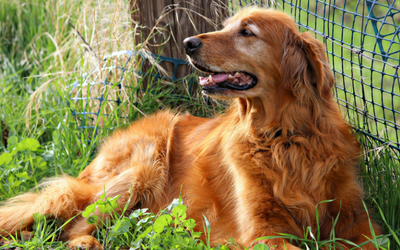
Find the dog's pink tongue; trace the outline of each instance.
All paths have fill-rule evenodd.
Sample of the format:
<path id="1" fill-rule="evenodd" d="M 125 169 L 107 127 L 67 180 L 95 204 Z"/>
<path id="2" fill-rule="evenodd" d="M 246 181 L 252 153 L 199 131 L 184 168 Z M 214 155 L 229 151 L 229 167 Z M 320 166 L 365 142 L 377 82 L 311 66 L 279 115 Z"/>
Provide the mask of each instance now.
<path id="1" fill-rule="evenodd" d="M 227 80 L 229 75 L 228 73 L 219 73 L 221 74 L 217 74 L 207 77 L 201 77 L 200 75 L 199 79 L 200 85 L 205 86 L 211 86 L 216 84 L 214 83 L 217 83 L 222 82 Z"/>
<path id="2" fill-rule="evenodd" d="M 229 74 L 227 73 L 223 73 L 219 74 L 216 74 L 212 76 L 213 82 L 217 82 L 215 83 L 226 81 L 228 78 Z"/>

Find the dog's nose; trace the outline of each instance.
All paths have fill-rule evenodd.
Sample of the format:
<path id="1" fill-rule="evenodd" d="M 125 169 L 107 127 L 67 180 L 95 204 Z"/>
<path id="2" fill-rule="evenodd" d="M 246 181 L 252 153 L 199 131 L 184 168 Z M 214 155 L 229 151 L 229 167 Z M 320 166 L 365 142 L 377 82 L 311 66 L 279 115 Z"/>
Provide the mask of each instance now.
<path id="1" fill-rule="evenodd" d="M 183 41 L 185 48 L 187 54 L 189 55 L 193 53 L 195 51 L 199 49 L 202 45 L 202 43 L 200 39 L 196 37 L 188 37 Z"/>

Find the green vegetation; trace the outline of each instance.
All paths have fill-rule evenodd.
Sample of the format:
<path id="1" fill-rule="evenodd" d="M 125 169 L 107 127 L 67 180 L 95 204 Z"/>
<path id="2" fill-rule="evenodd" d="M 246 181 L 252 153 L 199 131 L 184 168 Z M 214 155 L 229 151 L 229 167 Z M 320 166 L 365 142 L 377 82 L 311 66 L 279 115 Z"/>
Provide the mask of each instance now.
<path id="1" fill-rule="evenodd" d="M 400 205 L 400 163 L 397 158 L 393 158 L 394 156 L 393 152 L 386 146 L 382 146 L 376 145 L 373 141 L 369 141 L 365 138 L 361 137 L 362 144 L 367 145 L 365 152 L 365 160 L 361 169 L 362 171 L 362 180 L 366 194 L 366 202 L 369 207 L 374 207 L 375 216 L 374 219 L 382 225 L 385 233 L 391 235 L 389 238 L 392 249 L 397 249 L 400 245 L 400 217 L 399 213 Z"/>
<path id="2" fill-rule="evenodd" d="M 127 60 L 126 56 L 114 57 L 106 61 L 101 59 L 110 53 L 134 47 L 133 28 L 130 24 L 127 1 L 119 0 L 115 2 L 101 1 L 90 2 L 66 0 L 34 0 L 20 1 L 2 0 L 0 6 L 0 202 L 33 188 L 44 178 L 66 174 L 77 176 L 93 157 L 96 146 L 114 129 L 126 126 L 128 122 L 165 108 L 182 111 L 187 111 L 200 116 L 209 116 L 223 109 L 224 105 L 216 102 L 207 103 L 197 91 L 188 96 L 189 80 L 176 85 L 161 80 L 152 86 L 146 86 L 147 79 L 139 78 L 132 74 L 125 77 L 121 83 L 125 87 L 121 92 L 116 84 L 111 84 L 105 87 L 98 83 L 106 77 L 109 82 L 118 83 L 121 75 L 120 71 L 106 68 Z M 185 207 L 176 200 L 170 207 L 156 215 L 148 213 L 143 209 L 126 216 L 114 214 L 104 223 L 95 236 L 110 249 L 160 249 L 160 239 L 164 239 L 162 249 L 212 249 L 208 241 L 200 241 L 198 232 L 193 231 L 193 220 L 186 218 Z M 400 207 L 399 164 L 389 149 L 363 142 L 371 149 L 366 152 L 368 161 L 362 167 L 362 179 L 366 192 L 366 202 L 385 229 L 385 235 L 372 240 L 386 249 L 400 248 L 400 219 L 398 213 Z M 59 237 L 65 223 L 36 214 L 33 228 L 34 236 L 29 242 L 13 235 L 10 241 L 12 246 L 27 249 L 66 249 L 65 243 L 61 242 Z M 306 249 L 318 249 L 323 245 L 334 245 L 337 240 L 334 236 L 328 242 L 322 242 L 308 231 L 303 240 L 289 235 L 282 235 L 290 241 L 296 241 Z M 96 205 L 102 205 L 108 212 L 115 208 L 115 197 L 109 197 L 105 201 L 99 200 Z M 71 108 L 77 112 L 87 111 L 94 112 L 100 111 L 98 116 L 89 114 L 84 122 L 81 115 L 76 120 L 71 113 Z M 79 126 L 98 126 L 99 135 L 94 139 L 94 129 L 88 129 L 83 134 Z M 94 219 L 89 206 L 83 215 L 90 221 Z M 108 101 L 88 100 L 89 92 L 91 97 L 103 97 Z M 206 232 L 212 231 L 205 217 L 204 224 Z M 133 58 L 129 67 L 134 68 L 139 59 Z M 75 102 L 70 100 L 70 96 L 84 98 Z M 144 47 L 137 43 L 136 49 L 144 51 Z M 268 249 L 260 244 L 253 249 Z M 118 99 L 123 100 L 119 106 L 113 101 Z M 213 249 L 226 249 L 227 246 L 218 246 Z M 78 85 L 73 89 L 72 84 L 77 81 Z M 10 249 L 8 245 L 0 249 Z M 86 74 L 89 78 L 81 78 Z"/>
<path id="3" fill-rule="evenodd" d="M 118 206 L 116 200 L 119 197 L 108 198 L 104 201 L 105 193 L 102 199 L 90 206 L 82 213 L 83 217 L 87 217 L 89 223 L 97 221 L 98 217 L 95 214 L 89 215 L 96 210 L 96 205 L 100 212 L 111 214 L 111 221 L 107 220 L 98 232 L 98 236 L 104 242 L 108 249 L 117 249 L 129 246 L 133 249 L 211 249 L 211 247 L 199 239 L 202 233 L 193 230 L 196 225 L 195 220 L 186 218 L 186 213 L 187 207 L 181 204 L 181 200 L 176 199 L 171 205 L 157 215 L 146 213 L 147 209 L 138 209 L 126 217 L 112 212 Z M 224 246 L 220 246 L 213 249 L 229 249 Z"/>

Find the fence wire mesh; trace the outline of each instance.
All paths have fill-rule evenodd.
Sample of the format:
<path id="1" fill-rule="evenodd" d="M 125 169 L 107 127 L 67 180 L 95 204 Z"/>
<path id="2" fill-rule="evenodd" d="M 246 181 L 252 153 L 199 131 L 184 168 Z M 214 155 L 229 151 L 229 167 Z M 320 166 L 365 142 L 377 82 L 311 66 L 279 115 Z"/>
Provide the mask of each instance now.
<path id="1" fill-rule="evenodd" d="M 398 155 L 400 151 L 400 92 L 399 68 L 400 52 L 400 3 L 395 0 L 318 0 L 314 1 L 306 0 L 277 0 L 275 1 L 231 1 L 231 6 L 261 5 L 281 10 L 291 15 L 298 25 L 301 31 L 310 31 L 315 33 L 315 37 L 326 45 L 326 51 L 335 76 L 336 82 L 334 93 L 348 120 L 359 132 L 363 133 L 366 137 L 389 147 Z"/>
<path id="2" fill-rule="evenodd" d="M 154 86 L 161 81 L 166 82 L 171 86 L 174 81 L 184 81 L 188 87 L 187 95 L 191 96 L 193 87 L 194 79 L 192 75 L 184 78 L 178 79 L 177 75 L 179 67 L 183 65 L 188 68 L 187 61 L 183 60 L 129 50 L 122 50 L 104 57 L 102 66 L 83 75 L 77 80 L 70 85 L 70 93 L 69 97 L 71 112 L 74 117 L 77 124 L 77 128 L 81 131 L 85 142 L 89 144 L 93 142 L 101 128 L 111 128 L 120 123 L 125 123 L 129 115 L 132 111 L 142 112 L 138 109 L 134 110 L 141 95 L 139 92 L 150 90 L 154 95 L 156 91 L 162 91 Z M 169 76 L 159 70 L 162 69 L 156 66 L 164 63 L 168 63 L 172 65 L 174 70 Z M 152 61 L 152 67 L 147 67 L 148 72 L 142 71 L 145 64 L 151 64 Z M 119 105 L 123 102 L 130 102 L 130 105 Z M 176 95 L 172 89 L 168 95 Z M 144 81 L 148 82 L 145 84 L 141 83 Z M 150 88 L 146 90 L 147 84 Z"/>

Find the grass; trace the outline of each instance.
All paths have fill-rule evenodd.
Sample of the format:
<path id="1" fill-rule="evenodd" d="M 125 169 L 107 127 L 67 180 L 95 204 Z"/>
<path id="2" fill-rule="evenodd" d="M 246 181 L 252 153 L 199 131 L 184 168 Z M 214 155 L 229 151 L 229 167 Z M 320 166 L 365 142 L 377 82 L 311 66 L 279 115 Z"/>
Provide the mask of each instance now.
<path id="1" fill-rule="evenodd" d="M 390 234 L 391 245 L 399 247 L 400 243 L 399 237 L 400 235 L 400 216 L 398 212 L 400 208 L 400 163 L 397 158 L 392 158 L 396 156 L 389 147 L 376 144 L 374 141 L 368 140 L 364 137 L 360 137 L 364 145 L 368 145 L 365 149 L 365 159 L 362 168 L 362 182 L 367 193 L 366 202 L 370 207 L 375 207 L 375 218 L 383 227 L 385 233 Z"/>
<path id="2" fill-rule="evenodd" d="M 133 47 L 144 52 L 145 48 L 135 43 L 131 32 L 140 32 L 130 25 L 127 1 L 108 2 L 103 0 L 91 2 L 66 0 L 62 1 L 44 0 L 13 1 L 2 0 L 0 6 L 0 129 L 3 141 L 0 145 L 0 201 L 34 188 L 43 178 L 67 174 L 77 176 L 93 158 L 96 145 L 113 130 L 125 126 L 129 122 L 161 109 L 170 108 L 202 116 L 210 116 L 224 109 L 224 104 L 203 99 L 198 91 L 188 95 L 189 81 L 171 85 L 169 81 L 160 81 L 151 86 L 144 84 L 148 79 L 129 74 L 120 81 L 121 70 L 107 68 L 125 61 L 127 55 L 101 60 L 108 54 Z M 192 230 L 193 221 L 184 216 L 185 207 L 176 201 L 172 206 L 156 215 L 139 210 L 128 216 L 113 215 L 98 231 L 96 237 L 113 250 L 126 247 L 152 249 L 159 249 L 160 238 L 169 239 L 163 243 L 165 248 L 212 249 L 208 241 L 202 243 L 198 238 L 198 233 Z M 371 150 L 366 151 L 367 160 L 362 167 L 362 179 L 366 192 L 366 205 L 373 208 L 378 221 L 383 225 L 386 236 L 374 239 L 385 249 L 400 248 L 400 219 L 398 213 L 400 204 L 399 165 L 390 149 L 371 144 L 361 137 Z M 26 242 L 18 237 L 10 240 L 14 247 L 48 249 L 66 249 L 65 244 L 59 239 L 64 223 L 46 218 L 38 214 L 35 218 L 34 237 Z M 292 241 L 297 241 L 306 249 L 318 249 L 323 245 L 335 244 L 337 240 L 334 236 L 327 242 L 322 242 L 309 229 L 302 240 L 290 235 L 282 235 Z M 77 120 L 71 113 L 71 108 L 77 112 L 87 111 L 98 112 L 98 116 L 90 113 L 84 120 L 80 115 Z M 83 131 L 78 128 L 82 126 L 97 126 L 99 135 L 94 139 L 94 128 Z M 112 211 L 114 204 L 111 196 L 104 206 Z M 133 58 L 129 67 L 135 69 L 139 59 Z M 106 78 L 113 83 L 105 86 L 99 82 Z M 74 103 L 69 96 L 84 98 Z M 110 100 L 101 102 L 88 96 Z M 113 101 L 118 99 L 123 101 L 119 106 Z M 262 244 L 253 249 L 267 249 Z M 91 218 L 90 208 L 84 214 Z M 218 246 L 213 249 L 223 249 L 227 246 Z M 205 231 L 213 230 L 205 224 Z M 73 82 L 79 82 L 73 90 Z M 124 86 L 120 92 L 118 83 Z M 88 78 L 81 79 L 86 74 Z"/>

